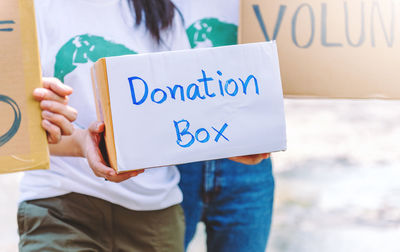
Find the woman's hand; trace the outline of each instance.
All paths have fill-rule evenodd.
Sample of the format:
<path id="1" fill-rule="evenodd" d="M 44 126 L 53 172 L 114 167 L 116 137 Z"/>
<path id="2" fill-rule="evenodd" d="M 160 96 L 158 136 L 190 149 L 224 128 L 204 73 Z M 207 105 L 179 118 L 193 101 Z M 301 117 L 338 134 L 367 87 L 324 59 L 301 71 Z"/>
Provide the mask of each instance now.
<path id="1" fill-rule="evenodd" d="M 117 174 L 113 168 L 107 166 L 105 162 L 99 147 L 99 144 L 105 127 L 103 122 L 95 122 L 90 125 L 89 129 L 85 130 L 85 136 L 81 145 L 82 152 L 83 156 L 87 158 L 89 165 L 93 171 L 96 176 L 101 177 L 113 182 L 121 182 L 130 178 L 138 175 L 144 172 L 144 170 L 139 170 L 121 173 L 122 174 Z"/>
<path id="2" fill-rule="evenodd" d="M 62 135 L 68 136 L 73 134 L 74 128 L 72 123 L 77 117 L 77 111 L 73 108 L 67 105 L 68 103 L 68 95 L 72 94 L 73 90 L 68 86 L 65 85 L 55 78 L 43 78 L 43 88 L 37 88 L 33 91 L 33 95 L 36 100 L 40 102 L 40 106 L 42 110 L 42 127 L 46 130 L 48 142 L 51 144 L 59 143 Z"/>
<path id="3" fill-rule="evenodd" d="M 234 157 L 229 158 L 230 160 L 244 164 L 249 165 L 255 165 L 259 163 L 265 159 L 267 159 L 270 157 L 270 153 L 266 153 L 262 154 L 257 154 L 244 156 Z"/>

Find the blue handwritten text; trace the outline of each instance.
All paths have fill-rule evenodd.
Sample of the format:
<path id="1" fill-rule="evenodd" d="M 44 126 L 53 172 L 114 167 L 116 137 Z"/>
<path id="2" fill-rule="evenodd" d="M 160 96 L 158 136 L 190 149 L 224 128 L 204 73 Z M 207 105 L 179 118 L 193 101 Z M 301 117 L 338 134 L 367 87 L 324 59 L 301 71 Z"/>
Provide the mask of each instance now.
<path id="1" fill-rule="evenodd" d="M 0 20 L 0 32 L 12 32 L 14 29 L 11 27 L 7 27 L 3 28 L 3 25 L 6 25 L 15 24 L 15 22 L 11 20 Z"/>
<path id="2" fill-rule="evenodd" d="M 156 88 L 152 90 L 149 90 L 149 85 L 144 79 L 138 76 L 133 76 L 128 78 L 131 93 L 132 103 L 135 105 L 139 105 L 144 104 L 147 100 L 151 100 L 154 103 L 161 104 L 168 100 L 169 98 L 173 100 L 179 100 L 182 102 L 193 100 L 204 100 L 208 98 L 213 98 L 217 96 L 229 96 L 233 97 L 239 94 L 246 95 L 251 92 L 253 92 L 258 95 L 260 94 L 257 78 L 251 74 L 242 79 L 242 78 L 223 80 L 221 79 L 223 75 L 221 71 L 216 72 L 219 77 L 215 79 L 207 75 L 205 71 L 201 69 L 201 77 L 194 82 L 186 86 L 177 84 L 173 86 L 168 86 L 164 89 L 160 88 Z"/>
<path id="3" fill-rule="evenodd" d="M 179 121 L 174 121 L 174 126 L 176 131 L 177 139 L 177 144 L 181 147 L 186 148 L 192 146 L 196 141 L 200 143 L 205 143 L 209 141 L 211 136 L 210 132 L 204 128 L 197 129 L 193 135 L 189 130 L 190 126 L 189 121 L 183 119 Z M 215 131 L 216 135 L 213 140 L 218 143 L 220 141 L 221 137 L 227 141 L 230 141 L 224 134 L 225 130 L 227 129 L 228 125 L 226 122 L 219 130 L 214 127 L 211 127 L 212 130 Z"/>

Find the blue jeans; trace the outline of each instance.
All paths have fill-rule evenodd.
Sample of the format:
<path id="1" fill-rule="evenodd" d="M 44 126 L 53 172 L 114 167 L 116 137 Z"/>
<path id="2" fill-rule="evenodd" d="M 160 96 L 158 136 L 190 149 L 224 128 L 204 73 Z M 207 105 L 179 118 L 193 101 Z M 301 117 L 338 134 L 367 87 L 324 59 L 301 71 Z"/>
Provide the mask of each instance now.
<path id="1" fill-rule="evenodd" d="M 194 236 L 198 222 L 202 221 L 206 224 L 207 240 L 207 252 L 264 252 L 267 244 L 270 228 L 273 208 L 274 188 L 274 179 L 272 173 L 271 159 L 264 160 L 260 164 L 248 166 L 226 159 L 186 164 L 177 166 L 181 174 L 180 186 L 183 192 L 184 198 L 182 205 L 185 214 L 186 222 L 185 249 Z"/>

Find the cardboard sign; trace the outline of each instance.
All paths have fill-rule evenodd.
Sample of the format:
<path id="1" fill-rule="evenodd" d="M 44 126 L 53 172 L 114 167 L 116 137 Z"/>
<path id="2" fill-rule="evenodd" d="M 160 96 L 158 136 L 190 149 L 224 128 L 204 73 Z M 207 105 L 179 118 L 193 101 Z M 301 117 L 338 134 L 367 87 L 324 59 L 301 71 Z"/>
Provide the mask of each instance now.
<path id="1" fill-rule="evenodd" d="M 95 95 L 98 99 L 98 117 L 106 123 L 105 137 L 111 166 L 119 172 L 154 167 L 237 156 L 286 150 L 285 124 L 282 93 L 277 52 L 275 43 L 263 43 L 181 51 L 112 57 L 100 60 L 94 65 Z"/>
<path id="2" fill-rule="evenodd" d="M 46 135 L 44 131 L 41 127 L 41 112 L 38 102 L 34 101 L 32 94 L 35 87 L 41 86 L 41 75 L 37 42 L 35 21 L 33 4 L 33 0 L 2 0 L 0 3 L 0 119 L 0 173 L 48 168 L 49 164 L 49 156 Z"/>
<path id="3" fill-rule="evenodd" d="M 311 0 L 242 0 L 239 33 L 239 41 L 243 43 L 276 40 L 279 51 L 284 95 L 298 97 L 345 98 L 377 98 L 400 99 L 400 71 L 398 70 L 400 63 L 400 1 L 394 0 L 363 0 L 343 1 L 331 0 L 327 1 Z"/>

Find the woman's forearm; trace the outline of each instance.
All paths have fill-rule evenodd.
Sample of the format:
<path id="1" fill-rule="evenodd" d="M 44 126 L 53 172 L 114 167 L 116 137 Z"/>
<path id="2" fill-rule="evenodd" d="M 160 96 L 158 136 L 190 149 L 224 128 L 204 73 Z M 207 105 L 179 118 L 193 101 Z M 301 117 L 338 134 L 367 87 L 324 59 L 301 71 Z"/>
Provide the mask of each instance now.
<path id="1" fill-rule="evenodd" d="M 51 144 L 49 145 L 50 153 L 51 155 L 60 156 L 84 157 L 83 144 L 82 144 L 86 136 L 85 130 L 79 129 L 75 129 L 72 135 L 68 136 L 63 136 L 60 142 L 56 144 Z"/>

